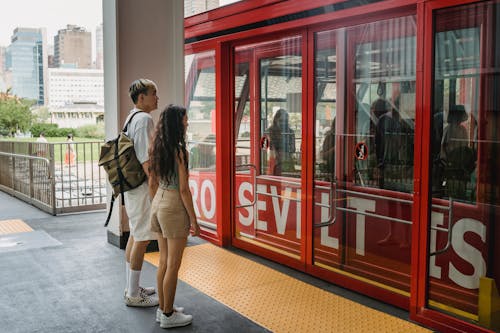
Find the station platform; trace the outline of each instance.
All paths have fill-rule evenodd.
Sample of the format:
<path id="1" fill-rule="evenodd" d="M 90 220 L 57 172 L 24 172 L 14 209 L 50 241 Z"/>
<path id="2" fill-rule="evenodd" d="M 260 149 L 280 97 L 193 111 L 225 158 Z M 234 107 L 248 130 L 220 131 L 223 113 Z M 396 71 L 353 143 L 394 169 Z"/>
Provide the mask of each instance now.
<path id="1" fill-rule="evenodd" d="M 106 241 L 106 229 L 102 226 L 106 215 L 105 211 L 58 216 L 51 216 L 0 191 L 0 284 L 3 288 L 0 294 L 0 332 L 164 332 L 155 321 L 155 308 L 133 308 L 125 306 L 123 299 L 125 280 L 124 252 Z M 190 236 L 181 268 L 175 304 L 185 307 L 185 312 L 193 315 L 193 323 L 186 327 L 169 330 L 183 332 L 432 332 L 409 321 L 407 312 L 331 284 L 278 264 L 234 248 L 224 249 Z M 158 253 L 147 253 L 140 285 L 155 286 Z"/>

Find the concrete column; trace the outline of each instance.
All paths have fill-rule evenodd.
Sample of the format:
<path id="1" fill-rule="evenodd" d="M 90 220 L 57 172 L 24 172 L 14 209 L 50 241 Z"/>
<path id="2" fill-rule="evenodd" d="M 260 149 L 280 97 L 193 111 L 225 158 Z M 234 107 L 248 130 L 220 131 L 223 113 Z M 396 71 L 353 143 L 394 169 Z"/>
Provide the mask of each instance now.
<path id="1" fill-rule="evenodd" d="M 170 103 L 184 104 L 184 0 L 103 0 L 104 85 L 105 93 L 105 113 L 104 113 L 106 140 L 116 137 L 133 105 L 128 93 L 130 83 L 139 78 L 145 78 L 153 80 L 158 85 L 159 109 L 151 114 L 156 121 L 162 109 Z M 123 248 L 128 237 L 129 228 L 125 210 L 121 208 L 121 203 L 117 200 L 114 207 L 112 217 L 108 227 L 108 242 Z M 109 194 L 112 188 L 108 187 Z"/>

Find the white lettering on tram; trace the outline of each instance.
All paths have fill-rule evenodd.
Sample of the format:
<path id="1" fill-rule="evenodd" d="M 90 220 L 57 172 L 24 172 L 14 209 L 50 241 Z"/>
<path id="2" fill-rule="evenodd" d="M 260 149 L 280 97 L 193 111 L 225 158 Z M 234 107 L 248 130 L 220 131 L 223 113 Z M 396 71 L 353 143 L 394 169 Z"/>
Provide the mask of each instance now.
<path id="1" fill-rule="evenodd" d="M 451 245 L 451 249 L 461 258 L 472 266 L 474 271 L 471 275 L 464 274 L 450 260 L 448 277 L 459 286 L 470 289 L 475 289 L 479 288 L 479 278 L 485 275 L 486 271 L 486 263 L 480 251 L 476 248 L 466 242 L 464 237 L 467 232 L 471 232 L 478 235 L 484 243 L 486 240 L 486 228 L 484 224 L 472 218 L 463 218 L 454 223 L 452 232 Z M 442 279 L 442 268 L 436 265 L 436 255 L 430 257 L 429 275 L 438 279 Z M 432 212 L 431 223 L 433 227 L 439 226 L 444 227 L 444 213 Z M 431 229 L 430 252 L 436 251 L 437 237 L 437 230 Z"/>
<path id="2" fill-rule="evenodd" d="M 465 241 L 465 234 L 473 233 L 479 236 L 484 244 L 486 240 L 486 226 L 479 221 L 471 218 L 463 218 L 454 223 L 449 251 L 454 251 L 458 257 L 471 266 L 473 270 L 471 274 L 464 273 L 461 265 L 457 266 L 457 262 L 447 261 L 449 279 L 461 287 L 476 290 L 479 286 L 479 278 L 486 273 L 486 263 L 480 250 Z M 200 192 L 195 181 L 189 180 L 192 191 L 196 215 L 201 216 L 197 205 L 199 200 L 204 201 L 209 199 L 211 209 L 207 209 L 206 202 L 200 202 L 200 206 L 205 216 L 212 218 L 215 213 L 215 188 L 210 180 L 204 181 Z M 270 200 L 265 196 L 257 196 L 262 198 L 256 201 L 256 207 L 248 206 L 238 210 L 238 222 L 245 226 L 251 226 L 255 219 L 257 230 L 268 231 L 268 221 L 258 219 L 259 212 L 267 212 L 267 200 Z M 278 192 L 276 186 L 269 186 L 272 196 L 271 201 L 276 224 L 277 234 L 285 235 L 290 206 L 290 199 L 283 199 L 280 207 L 280 198 L 274 196 Z M 444 214 L 440 212 L 432 212 L 431 217 L 430 244 L 429 252 L 435 252 L 438 240 L 436 236 L 444 231 L 435 230 L 435 226 L 445 228 Z M 356 254 L 365 256 L 365 215 L 356 213 Z M 355 209 L 360 212 L 375 212 L 377 201 L 353 197 L 347 197 L 348 207 Z M 238 199 L 240 205 L 250 205 L 253 193 L 252 184 L 248 182 L 242 182 L 238 189 Z M 321 228 L 321 234 L 320 241 L 321 245 L 337 249 L 339 248 L 339 239 L 328 234 L 329 228 Z M 437 265 L 436 255 L 429 258 L 429 275 L 438 279 L 442 279 L 442 266 Z M 301 232 L 301 208 L 300 201 L 296 203 L 296 235 L 300 240 Z M 329 207 L 321 207 L 321 220 L 326 221 L 329 216 Z M 321 202 L 326 205 L 329 203 L 329 193 L 321 193 Z M 257 192 L 267 193 L 267 184 L 257 184 Z M 285 188 L 281 192 L 284 197 L 291 198 L 293 189 Z M 296 189 L 297 198 L 300 198 L 300 190 Z"/>
<path id="3" fill-rule="evenodd" d="M 430 253 L 435 252 L 437 244 L 437 230 L 435 230 L 435 227 L 443 227 L 444 214 L 439 212 L 431 212 L 431 225 L 432 227 L 430 233 L 430 240 L 429 249 Z M 429 272 L 430 276 L 441 279 L 441 267 L 436 265 L 436 255 L 429 257 Z"/>
<path id="4" fill-rule="evenodd" d="M 285 234 L 287 219 L 288 221 L 288 214 L 290 203 L 290 199 L 282 199 L 282 206 L 280 210 L 280 204 L 279 202 L 281 198 L 277 197 L 277 186 L 270 186 L 272 197 L 272 201 L 277 230 L 278 234 L 284 235 Z M 282 192 L 282 196 L 287 198 L 291 196 L 292 188 L 284 188 L 286 189 Z"/>
<path id="5" fill-rule="evenodd" d="M 257 203 L 257 207 L 256 229 L 260 230 L 267 231 L 267 221 L 259 220 L 258 217 L 259 216 L 258 212 L 261 211 L 266 211 L 267 209 L 266 201 L 264 200 L 257 200 L 256 205 Z M 266 192 L 266 185 L 261 184 L 257 184 L 257 192 Z"/>
<path id="6" fill-rule="evenodd" d="M 252 200 L 246 197 L 244 193 L 248 193 L 251 197 L 252 193 L 252 184 L 248 182 L 242 182 L 238 189 L 238 195 L 239 205 L 251 205 Z M 238 220 L 242 225 L 247 226 L 252 225 L 254 217 L 253 216 L 253 206 L 249 206 L 241 208 L 247 212 L 247 216 L 243 215 L 240 208 L 238 210 Z"/>
<path id="7" fill-rule="evenodd" d="M 478 221 L 470 218 L 464 218 L 459 220 L 454 224 L 451 244 L 456 254 L 473 266 L 474 270 L 473 274 L 469 275 L 466 275 L 461 272 L 454 266 L 452 262 L 449 263 L 449 278 L 456 283 L 464 288 L 475 289 L 479 288 L 479 278 L 485 275 L 486 271 L 486 263 L 480 251 L 466 242 L 464 237 L 467 232 L 471 232 L 480 236 L 482 241 L 486 242 L 486 229 L 485 225 Z"/>
<path id="8" fill-rule="evenodd" d="M 199 192 L 197 181 L 190 179 L 189 184 L 192 193 L 193 203 L 195 214 L 198 218 L 202 216 L 199 209 L 200 206 L 205 218 L 210 219 L 214 217 L 216 209 L 216 205 L 215 202 L 216 198 L 215 189 L 212 181 L 208 180 L 204 180 L 201 185 L 201 189 Z M 210 202 L 210 211 L 207 207 L 208 202 Z M 206 195 L 208 190 L 208 196 Z M 200 205 L 198 207 L 198 201 Z"/>
<path id="9" fill-rule="evenodd" d="M 189 186 L 191 189 L 192 196 L 193 200 L 193 204 L 196 217 L 201 217 L 201 215 L 199 211 L 197 202 L 199 198 L 198 188 L 197 183 L 195 180 L 190 179 L 188 182 Z"/>
<path id="10" fill-rule="evenodd" d="M 339 249 L 339 241 L 337 237 L 332 237 L 328 235 L 329 229 L 328 227 L 321 227 L 321 233 L 320 244 L 324 246 L 330 247 L 335 249 Z M 321 222 L 326 222 L 331 216 L 329 215 L 334 213 L 330 212 L 330 208 L 322 206 L 321 209 Z M 321 203 L 324 205 L 330 205 L 329 193 L 321 193 Z"/>
<path id="11" fill-rule="evenodd" d="M 204 180 L 201 186 L 200 197 L 205 199 L 206 200 L 201 200 L 201 207 L 205 217 L 209 219 L 213 218 L 215 214 L 215 210 L 216 206 L 215 201 L 216 197 L 215 190 L 213 183 L 209 180 Z M 210 209 L 211 210 L 207 209 L 207 201 L 211 202 L 210 203 Z M 206 192 L 208 189 L 209 193 L 208 197 L 207 198 Z"/>
<path id="12" fill-rule="evenodd" d="M 365 255 L 365 215 L 361 214 L 356 214 L 356 254 L 361 255 Z M 372 200 L 364 199 L 361 198 L 347 197 L 348 207 L 353 208 L 361 212 L 367 212 L 365 211 L 375 212 L 376 201 Z"/>

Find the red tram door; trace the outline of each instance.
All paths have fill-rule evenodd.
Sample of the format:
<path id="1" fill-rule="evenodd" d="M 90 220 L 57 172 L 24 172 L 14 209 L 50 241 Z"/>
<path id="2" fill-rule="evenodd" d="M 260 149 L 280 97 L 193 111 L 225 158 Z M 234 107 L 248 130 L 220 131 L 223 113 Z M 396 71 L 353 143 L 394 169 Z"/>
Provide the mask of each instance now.
<path id="1" fill-rule="evenodd" d="M 301 245 L 304 239 L 301 231 L 303 173 L 301 148 L 303 123 L 302 96 L 303 91 L 302 76 L 302 37 L 299 35 L 234 47 L 235 133 L 234 237 L 233 244 L 246 248 L 250 246 L 295 259 L 301 259 Z"/>
<path id="2" fill-rule="evenodd" d="M 418 285 L 419 304 L 441 315 L 450 315 L 489 327 L 495 327 L 494 309 L 481 316 L 481 306 L 500 304 L 493 290 L 484 302 L 480 285 L 496 287 L 499 277 L 498 255 L 500 247 L 493 242 L 499 234 L 498 170 L 498 157 L 499 96 L 495 89 L 498 85 L 498 50 L 489 39 L 496 35 L 484 27 L 494 27 L 483 20 L 498 18 L 498 0 L 483 4 L 455 7 L 436 16 L 436 29 L 427 33 L 436 43 L 425 59 L 434 63 L 424 68 L 432 78 L 424 82 L 432 86 L 432 110 L 417 107 L 417 24 L 415 15 L 407 15 L 340 28 L 315 28 L 299 34 L 233 45 L 234 139 L 234 163 L 232 241 L 234 245 L 333 281 L 358 282 L 359 288 L 370 289 L 375 297 L 404 308 L 409 308 L 412 286 Z M 453 121 L 450 114 L 460 109 L 462 139 L 453 138 L 447 147 L 461 146 L 461 153 L 443 153 L 445 132 L 449 132 Z M 430 146 L 419 150 L 429 153 L 427 167 L 415 153 L 415 146 L 422 138 L 415 138 L 415 128 L 425 129 L 419 133 L 430 133 Z M 450 167 L 453 157 L 465 159 L 460 167 L 468 172 L 460 178 Z M 413 246 L 426 256 L 418 261 L 419 270 L 411 270 Z M 419 171 L 422 184 L 414 184 L 414 172 Z M 421 209 L 415 213 L 414 202 L 420 202 Z M 412 230 L 424 230 L 416 237 L 412 237 Z M 419 192 L 422 188 L 430 190 L 425 195 Z"/>
<path id="3" fill-rule="evenodd" d="M 315 136 L 313 231 L 313 265 L 375 286 L 397 295 L 399 300 L 410 297 L 411 234 L 413 201 L 414 140 L 416 61 L 416 33 L 415 16 L 407 16 L 345 28 L 314 32 Z M 402 307 L 401 301 L 392 301 Z M 385 300 L 392 302 L 389 295 Z"/>
<path id="4" fill-rule="evenodd" d="M 434 20 L 434 29 L 425 37 L 433 43 L 433 52 L 428 52 L 426 59 L 432 60 L 432 79 L 425 82 L 432 84 L 431 146 L 429 159 L 431 163 L 429 192 L 430 203 L 427 208 L 429 237 L 427 256 L 428 266 L 425 287 L 425 307 L 430 310 L 429 317 L 435 316 L 441 323 L 454 317 L 472 324 L 463 331 L 479 331 L 474 325 L 500 331 L 500 298 L 497 290 L 500 285 L 500 267 L 498 260 L 500 254 L 498 222 L 500 218 L 498 164 L 500 119 L 498 115 L 500 100 L 498 89 L 500 78 L 498 67 L 500 56 L 497 40 L 498 26 L 494 23 L 500 16 L 500 1 L 488 1 L 479 3 L 441 9 L 439 4 L 429 7 L 428 18 Z"/>

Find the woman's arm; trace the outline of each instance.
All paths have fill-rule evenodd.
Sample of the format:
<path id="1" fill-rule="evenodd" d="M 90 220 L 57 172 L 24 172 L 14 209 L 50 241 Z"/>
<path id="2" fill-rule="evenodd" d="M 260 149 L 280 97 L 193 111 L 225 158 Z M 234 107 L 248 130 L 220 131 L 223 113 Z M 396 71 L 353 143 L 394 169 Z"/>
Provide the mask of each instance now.
<path id="1" fill-rule="evenodd" d="M 188 214 L 190 221 L 193 236 L 199 236 L 200 230 L 195 213 L 192 199 L 192 195 L 190 191 L 188 180 L 189 176 L 185 166 L 184 159 L 186 158 L 181 151 L 180 158 L 176 158 L 178 168 L 179 182 L 179 189 L 182 201 L 185 208 Z"/>
<path id="2" fill-rule="evenodd" d="M 153 199 L 156 193 L 159 186 L 159 182 L 157 177 L 152 173 L 150 173 L 147 179 L 148 179 L 149 191 L 150 198 Z"/>

